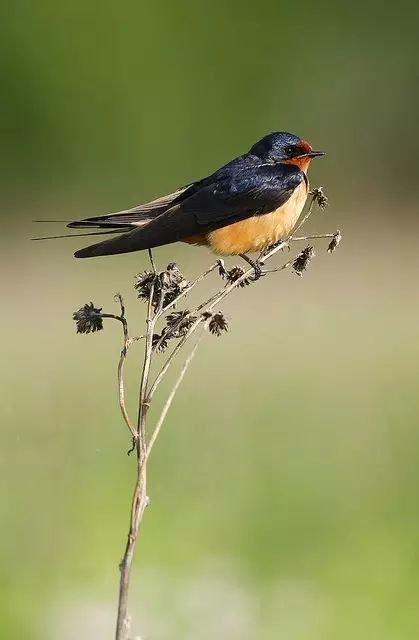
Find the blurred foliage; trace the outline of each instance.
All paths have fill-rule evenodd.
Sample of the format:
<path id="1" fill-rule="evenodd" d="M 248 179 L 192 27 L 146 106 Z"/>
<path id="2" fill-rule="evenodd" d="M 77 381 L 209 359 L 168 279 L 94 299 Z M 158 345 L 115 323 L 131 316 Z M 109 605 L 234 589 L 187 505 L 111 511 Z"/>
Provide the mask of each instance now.
<path id="1" fill-rule="evenodd" d="M 419 461 L 417 372 L 418 350 L 417 248 L 418 94 L 417 3 L 365 1 L 361 3 L 203 2 L 30 2 L 22 0 L 1 8 L 0 35 L 1 120 L 0 185 L 3 195 L 0 259 L 4 283 L 2 318 L 3 353 L 0 383 L 2 428 L 0 635 L 12 639 L 112 637 L 117 571 L 126 529 L 133 460 L 126 458 L 127 439 L 117 409 L 115 366 L 120 337 L 116 327 L 94 336 L 75 336 L 70 314 L 88 299 L 111 308 L 113 292 L 123 290 L 134 322 L 143 311 L 132 290 L 132 276 L 146 265 L 141 254 L 85 263 L 71 258 L 80 241 L 30 244 L 32 218 L 63 219 L 122 208 L 198 178 L 245 149 L 269 130 L 287 129 L 306 137 L 329 154 L 312 168 L 312 183 L 325 185 L 333 207 L 310 224 L 318 230 L 343 229 L 343 241 L 333 258 L 321 252 L 303 280 L 284 274 L 239 293 L 226 307 L 232 332 L 220 339 L 208 338 L 181 390 L 152 460 L 150 487 L 152 505 L 145 519 L 134 578 L 136 590 L 131 607 L 138 630 L 157 640 L 205 638 L 315 640 L 341 639 L 396 640 L 418 636 L 419 555 L 417 546 Z M 156 252 L 161 265 L 175 257 L 188 274 L 200 272 L 210 259 L 205 250 L 175 246 Z M 134 399 L 137 362 L 130 360 L 128 387 Z"/>

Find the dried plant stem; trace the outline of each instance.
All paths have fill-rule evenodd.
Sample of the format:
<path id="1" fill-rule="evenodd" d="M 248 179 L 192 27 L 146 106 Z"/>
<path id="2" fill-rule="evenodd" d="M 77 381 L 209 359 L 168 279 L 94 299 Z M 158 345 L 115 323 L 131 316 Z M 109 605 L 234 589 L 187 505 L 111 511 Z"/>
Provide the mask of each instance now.
<path id="1" fill-rule="evenodd" d="M 166 271 L 158 273 L 151 250 L 149 254 L 152 271 L 141 274 L 140 291 L 142 297 L 147 299 L 146 331 L 144 336 L 130 338 L 122 297 L 118 294 L 116 298 L 120 306 L 120 315 L 103 313 L 90 302 L 73 315 L 80 332 L 87 333 L 102 329 L 102 318 L 110 318 L 120 321 L 123 331 L 123 341 L 118 364 L 118 392 L 121 414 L 132 438 L 132 448 L 129 453 L 135 451 L 136 471 L 130 511 L 129 529 L 124 553 L 119 566 L 120 572 L 116 640 L 128 640 L 130 622 L 128 611 L 128 594 L 134 553 L 144 512 L 149 502 L 147 495 L 147 463 L 175 396 L 193 359 L 207 329 L 218 334 L 227 328 L 227 324 L 217 306 L 235 290 L 251 282 L 255 272 L 254 268 L 226 271 L 222 261 L 218 260 L 192 282 L 187 282 L 174 264 L 169 265 Z M 130 417 L 125 403 L 124 367 L 128 351 L 134 342 L 144 337 L 144 347 L 138 395 L 138 413 L 136 427 Z M 151 434 L 147 437 L 147 421 L 148 411 L 156 391 L 179 353 L 194 336 L 199 328 L 201 331 L 191 351 L 187 357 L 166 399 Z M 218 291 L 196 306 L 193 311 L 171 312 L 172 322 L 168 321 L 160 335 L 155 332 L 158 321 L 171 310 L 211 273 L 217 269 L 228 280 Z M 290 246 L 291 242 L 327 238 L 332 239 L 328 249 L 333 252 L 340 240 L 340 233 L 296 236 L 297 232 L 310 216 L 316 201 L 323 207 L 327 201 L 320 188 L 312 192 L 308 209 L 299 224 L 287 238 L 268 249 L 260 258 L 260 264 L 264 264 L 282 249 Z M 291 265 L 300 276 L 314 253 L 312 246 L 308 248 L 279 267 L 261 270 L 263 275 L 287 269 Z M 168 339 L 179 339 L 176 345 L 165 359 L 154 379 L 150 380 L 154 353 L 165 348 Z M 167 283 L 179 275 L 181 284 L 171 290 L 167 296 Z"/>
<path id="2" fill-rule="evenodd" d="M 296 242 L 299 241 L 306 241 L 312 239 L 330 239 L 332 238 L 337 234 L 333 233 L 327 233 L 323 234 L 316 234 L 304 236 L 294 237 L 293 236 L 292 241 Z"/>
<path id="3" fill-rule="evenodd" d="M 191 352 L 185 361 L 180 373 L 164 405 L 153 432 L 148 444 L 147 450 L 146 461 L 148 461 L 149 456 L 157 438 L 172 403 L 175 395 L 185 375 L 187 370 L 193 359 L 200 343 L 204 335 L 204 330 L 203 330 L 197 340 Z"/>
<path id="4" fill-rule="evenodd" d="M 153 329 L 155 324 L 152 312 L 152 304 L 154 295 L 155 281 L 153 281 L 147 307 L 147 330 L 139 393 L 139 404 L 137 428 L 134 438 L 137 459 L 136 472 L 136 480 L 132 499 L 129 531 L 124 555 L 120 563 L 120 579 L 116 635 L 116 640 L 125 640 L 129 631 L 128 600 L 129 585 L 134 552 L 139 530 L 143 515 L 148 503 L 146 491 L 146 454 L 145 425 L 148 406 L 145 402 L 148 377 L 151 365 Z"/>
<path id="5" fill-rule="evenodd" d="M 192 282 L 172 301 L 165 306 L 161 311 L 161 315 L 165 313 L 172 308 L 184 297 L 189 294 L 192 289 L 219 266 L 219 260 L 212 265 L 204 272 Z"/>
<path id="6" fill-rule="evenodd" d="M 120 304 L 121 310 L 121 314 L 118 316 L 114 314 L 101 314 L 102 318 L 111 318 L 121 322 L 123 329 L 123 346 L 121 350 L 117 373 L 118 381 L 118 386 L 119 404 L 124 421 L 132 436 L 135 437 L 136 431 L 132 423 L 126 408 L 125 399 L 125 395 L 124 380 L 123 376 L 124 372 L 124 366 L 128 350 L 134 340 L 129 339 L 128 324 L 125 317 L 125 309 L 122 297 L 119 293 L 115 297 Z"/>

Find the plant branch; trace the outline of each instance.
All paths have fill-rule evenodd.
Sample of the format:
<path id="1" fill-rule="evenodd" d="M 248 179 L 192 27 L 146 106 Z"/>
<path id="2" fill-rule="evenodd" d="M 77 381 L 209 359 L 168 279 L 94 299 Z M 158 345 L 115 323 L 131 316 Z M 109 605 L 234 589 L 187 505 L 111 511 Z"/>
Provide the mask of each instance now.
<path id="1" fill-rule="evenodd" d="M 159 434 L 164 421 L 172 403 L 175 395 L 195 355 L 199 345 L 204 335 L 205 326 L 204 327 L 191 352 L 185 361 L 178 377 L 164 405 L 148 444 L 147 451 L 146 462 L 147 462 L 152 449 Z"/>
<path id="2" fill-rule="evenodd" d="M 88 333 L 101 330 L 103 318 L 115 319 L 122 324 L 123 342 L 118 363 L 118 391 L 121 414 L 132 438 L 132 447 L 129 453 L 135 450 L 136 472 L 130 510 L 129 529 L 123 556 L 119 566 L 120 572 L 116 640 L 127 640 L 129 632 L 128 596 L 134 553 L 144 513 L 149 501 L 147 494 L 147 463 L 174 399 L 206 331 L 219 335 L 228 328 L 227 321 L 217 306 L 235 290 L 256 281 L 254 268 L 235 267 L 228 272 L 222 260 L 218 260 L 191 282 L 187 281 L 173 262 L 165 271 L 158 273 L 151 250 L 148 251 L 152 269 L 137 276 L 136 288 L 139 296 L 147 301 L 145 336 L 130 338 L 122 296 L 118 293 L 116 298 L 120 306 L 120 315 L 103 313 L 90 302 L 73 314 L 79 333 Z M 280 251 L 294 242 L 323 239 L 332 239 L 327 250 L 332 254 L 341 240 L 341 233 L 296 236 L 299 230 L 311 215 L 316 201 L 320 208 L 326 206 L 327 200 L 320 188 L 314 190 L 306 212 L 294 230 L 284 239 L 266 250 L 259 258 L 259 263 L 264 265 Z M 137 423 L 135 427 L 129 415 L 125 402 L 124 368 L 129 348 L 140 338 L 144 338 L 144 348 L 139 382 Z M 156 391 L 181 350 L 192 340 L 198 329 L 202 329 L 191 351 L 187 356 L 161 409 L 153 429 L 148 435 L 147 419 L 150 406 L 154 398 Z M 191 311 L 172 311 L 189 293 L 218 268 L 221 277 L 226 279 L 222 287 L 201 302 Z M 280 266 L 262 270 L 262 276 L 292 267 L 301 276 L 314 255 L 314 247 L 307 247 Z M 154 355 L 165 349 L 169 341 L 177 339 L 177 343 L 164 360 L 153 380 L 150 380 Z M 165 325 L 159 334 L 155 332 L 157 323 L 164 317 Z"/>
<path id="3" fill-rule="evenodd" d="M 120 579 L 116 634 L 116 640 L 126 640 L 129 629 L 128 602 L 129 585 L 134 551 L 143 514 L 148 503 L 146 492 L 146 451 L 145 426 L 147 407 L 144 402 L 146 394 L 149 373 L 151 364 L 152 350 L 152 339 L 154 326 L 153 309 L 153 303 L 156 280 L 156 275 L 152 283 L 147 306 L 146 335 L 143 364 L 141 372 L 137 428 L 133 442 L 137 453 L 136 478 L 131 504 L 130 523 L 125 552 L 120 564 Z"/>

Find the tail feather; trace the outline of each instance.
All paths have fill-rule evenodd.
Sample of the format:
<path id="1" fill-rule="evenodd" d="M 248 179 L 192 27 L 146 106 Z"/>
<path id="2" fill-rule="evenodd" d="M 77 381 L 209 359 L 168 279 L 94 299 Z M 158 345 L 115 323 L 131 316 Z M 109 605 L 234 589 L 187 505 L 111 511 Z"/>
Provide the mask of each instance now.
<path id="1" fill-rule="evenodd" d="M 130 215 L 132 216 L 117 214 L 103 216 L 93 217 L 78 221 L 73 221 L 66 225 L 69 228 L 99 228 L 97 229 L 113 227 L 117 230 L 125 227 L 132 228 L 148 222 L 150 218 L 145 218 L 141 221 L 138 216 Z"/>
<path id="2" fill-rule="evenodd" d="M 99 231 L 83 233 L 67 234 L 50 236 L 31 238 L 35 241 L 44 240 L 57 239 L 68 238 L 79 237 L 92 236 L 96 236 L 112 234 L 119 233 L 125 230 L 122 229 L 114 229 L 106 231 Z M 126 230 L 127 231 L 131 230 L 128 227 Z"/>
<path id="3" fill-rule="evenodd" d="M 71 237 L 94 236 L 119 233 L 120 235 L 116 238 L 96 244 L 76 252 L 76 257 L 88 257 L 98 255 L 105 255 L 138 250 L 136 245 L 139 241 L 137 234 L 133 236 L 134 240 L 131 240 L 131 236 L 145 227 L 168 210 L 173 204 L 185 194 L 188 189 L 189 185 L 174 192 L 133 208 L 124 210 L 114 213 L 92 217 L 81 220 L 66 221 L 48 220 L 33 221 L 38 223 L 55 222 L 61 222 L 68 223 L 67 227 L 71 229 L 81 229 L 87 231 L 83 233 L 74 233 L 33 238 L 33 240 L 44 240 Z M 123 236 L 130 236 L 129 241 L 122 240 Z M 165 242 L 159 242 L 155 239 L 156 244 L 165 244 Z M 150 241 L 143 239 L 146 245 Z"/>
<path id="4" fill-rule="evenodd" d="M 203 230 L 197 228 L 195 217 L 186 212 L 177 205 L 163 215 L 157 217 L 144 226 L 138 227 L 126 233 L 123 233 L 114 238 L 86 247 L 77 251 L 74 255 L 78 258 L 95 257 L 125 253 L 152 248 L 184 240 Z"/>

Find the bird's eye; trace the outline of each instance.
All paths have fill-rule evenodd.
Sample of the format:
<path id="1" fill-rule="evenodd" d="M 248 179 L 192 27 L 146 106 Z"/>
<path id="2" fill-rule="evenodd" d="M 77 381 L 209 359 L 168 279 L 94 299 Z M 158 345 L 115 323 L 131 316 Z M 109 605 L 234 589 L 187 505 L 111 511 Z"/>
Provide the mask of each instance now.
<path id="1" fill-rule="evenodd" d="M 290 146 L 287 146 L 285 150 L 288 155 L 292 155 L 293 154 L 295 150 L 293 146 L 292 145 L 288 145 Z"/>

